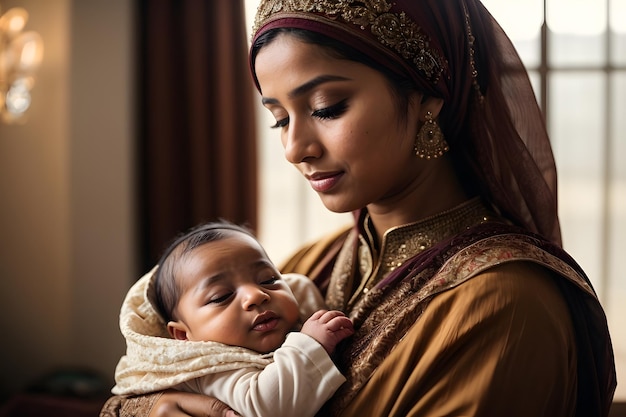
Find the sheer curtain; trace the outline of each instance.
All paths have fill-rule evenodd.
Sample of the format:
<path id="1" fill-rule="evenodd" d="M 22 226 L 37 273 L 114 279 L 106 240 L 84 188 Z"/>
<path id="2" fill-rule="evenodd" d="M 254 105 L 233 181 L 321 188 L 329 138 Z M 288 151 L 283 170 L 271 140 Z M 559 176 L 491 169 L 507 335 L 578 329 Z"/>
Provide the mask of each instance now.
<path id="1" fill-rule="evenodd" d="M 623 116 L 626 112 L 626 0 L 493 0 L 482 1 L 500 22 L 518 48 L 533 80 L 538 99 L 545 112 L 559 175 L 559 210 L 564 246 L 584 268 L 594 285 L 607 314 L 615 352 L 618 378 L 626 372 L 626 327 L 622 318 L 626 316 L 626 282 L 621 261 L 626 250 L 626 168 L 621 160 L 626 154 L 626 121 Z M 626 401 L 626 386 L 618 384 L 615 400 Z"/>
<path id="2" fill-rule="evenodd" d="M 139 130 L 138 158 L 140 202 L 139 206 L 140 244 L 142 251 L 141 267 L 145 270 L 154 264 L 167 243 L 177 234 L 201 222 L 222 218 L 257 229 L 257 161 L 253 91 L 247 67 L 247 41 L 243 0 L 139 0 L 137 11 L 139 33 L 137 82 L 138 86 Z"/>

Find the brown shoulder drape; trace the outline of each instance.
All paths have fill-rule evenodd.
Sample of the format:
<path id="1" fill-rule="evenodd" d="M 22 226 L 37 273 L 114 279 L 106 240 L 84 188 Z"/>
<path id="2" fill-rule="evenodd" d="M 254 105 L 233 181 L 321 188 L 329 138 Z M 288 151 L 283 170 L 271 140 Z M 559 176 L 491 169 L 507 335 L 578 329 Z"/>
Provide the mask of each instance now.
<path id="1" fill-rule="evenodd" d="M 145 271 L 157 261 L 162 250 L 177 234 L 201 222 L 223 218 L 256 229 L 257 194 L 253 94 L 247 66 L 247 43 L 243 0 L 138 0 L 138 68 L 139 144 L 137 152 L 139 171 L 139 237 L 142 257 L 141 266 Z"/>

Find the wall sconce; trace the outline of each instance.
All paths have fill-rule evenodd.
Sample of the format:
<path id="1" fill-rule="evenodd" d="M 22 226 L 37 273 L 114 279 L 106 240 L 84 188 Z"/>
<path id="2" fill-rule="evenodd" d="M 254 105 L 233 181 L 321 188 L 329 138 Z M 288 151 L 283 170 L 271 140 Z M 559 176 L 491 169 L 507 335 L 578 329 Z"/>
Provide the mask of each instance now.
<path id="1" fill-rule="evenodd" d="M 24 120 L 24 115 L 30 106 L 31 102 L 30 90 L 34 87 L 35 80 L 34 75 L 41 62 L 43 55 L 43 43 L 40 35 L 33 31 L 22 31 L 28 19 L 28 14 L 25 9 L 18 7 L 7 10 L 3 15 L 0 9 L 0 119 L 8 124 Z"/>

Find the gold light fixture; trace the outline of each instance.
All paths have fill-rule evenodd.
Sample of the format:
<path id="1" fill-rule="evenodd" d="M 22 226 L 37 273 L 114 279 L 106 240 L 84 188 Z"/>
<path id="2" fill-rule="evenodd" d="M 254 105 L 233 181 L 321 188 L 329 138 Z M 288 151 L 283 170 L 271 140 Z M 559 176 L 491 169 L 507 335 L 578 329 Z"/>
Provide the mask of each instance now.
<path id="1" fill-rule="evenodd" d="M 2 121 L 9 123 L 24 121 L 24 116 L 31 103 L 31 97 L 30 92 L 34 85 L 35 81 L 34 75 L 41 62 L 43 55 L 43 43 L 40 35 L 33 31 L 23 31 L 28 19 L 28 14 L 26 10 L 19 7 L 8 9 L 3 15 L 0 8 L 0 117 Z"/>

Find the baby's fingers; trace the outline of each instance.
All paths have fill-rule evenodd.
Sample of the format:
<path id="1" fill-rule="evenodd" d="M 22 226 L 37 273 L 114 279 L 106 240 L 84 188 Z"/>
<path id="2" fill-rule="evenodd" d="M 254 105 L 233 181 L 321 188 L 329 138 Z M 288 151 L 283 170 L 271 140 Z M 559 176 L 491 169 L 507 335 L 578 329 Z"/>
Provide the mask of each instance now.
<path id="1" fill-rule="evenodd" d="M 319 310 L 315 312 L 310 316 L 309 320 L 316 321 L 320 319 L 324 314 L 328 313 L 328 310 Z"/>
<path id="2" fill-rule="evenodd" d="M 353 323 L 349 318 L 342 315 L 343 316 L 337 316 L 332 318 L 326 325 L 327 329 L 333 332 L 336 332 L 346 330 L 351 334 L 353 333 Z"/>
<path id="3" fill-rule="evenodd" d="M 310 318 L 315 318 L 317 313 L 321 313 L 316 319 L 320 322 L 324 324 L 328 323 L 332 320 L 338 317 L 345 317 L 344 313 L 340 312 L 342 311 L 334 310 L 327 311 L 325 310 L 321 310 L 317 312 Z"/>

